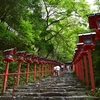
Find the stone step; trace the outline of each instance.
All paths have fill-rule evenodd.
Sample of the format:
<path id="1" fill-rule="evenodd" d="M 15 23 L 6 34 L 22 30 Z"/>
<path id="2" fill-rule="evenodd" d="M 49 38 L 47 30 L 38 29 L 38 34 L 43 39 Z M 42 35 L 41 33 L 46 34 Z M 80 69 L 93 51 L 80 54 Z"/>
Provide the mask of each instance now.
<path id="1" fill-rule="evenodd" d="M 82 85 L 77 83 L 78 84 L 70 83 L 72 84 L 62 83 L 57 83 L 45 84 L 45 85 L 41 83 L 39 83 L 41 88 L 44 87 L 50 86 L 53 87 L 57 86 L 60 87 L 64 87 L 71 86 L 78 87 L 82 87 Z M 33 84 L 29 85 L 24 85 L 20 87 L 17 88 L 23 89 L 23 88 L 27 89 L 32 88 L 37 88 L 38 86 L 38 82 L 37 84 L 33 85 L 35 84 L 31 85 Z"/>
<path id="2" fill-rule="evenodd" d="M 75 88 L 59 88 L 61 89 L 54 88 L 50 89 L 52 88 L 47 88 L 45 89 L 39 89 L 41 90 L 36 89 L 32 90 L 34 89 L 27 89 L 29 90 L 25 89 L 16 89 L 14 92 L 14 94 L 18 94 L 22 93 L 20 94 L 24 93 L 23 94 L 27 93 L 27 91 L 30 93 L 36 92 L 34 93 L 38 92 L 42 92 L 40 93 L 47 92 L 60 92 L 58 93 L 63 92 L 72 92 L 70 91 L 77 92 L 85 92 L 85 89 L 83 88 L 79 89 L 81 88 L 73 89 Z M 11 94 L 12 96 L 12 91 L 11 90 L 4 93 L 5 97 L 6 96 Z"/>
<path id="3" fill-rule="evenodd" d="M 59 91 L 61 92 L 55 91 L 51 91 L 49 92 L 45 91 L 41 92 L 41 90 L 39 94 L 39 92 L 35 93 L 36 92 L 31 93 L 33 92 L 26 93 L 28 92 L 15 92 L 14 95 L 33 95 L 33 96 L 37 95 L 38 96 L 37 94 L 41 95 L 42 96 L 64 96 L 77 95 L 83 95 L 84 94 L 85 96 L 86 92 L 84 91 L 79 91 L 81 92 L 77 91 L 67 91 L 69 92 L 63 91 Z"/>
<path id="4" fill-rule="evenodd" d="M 83 95 L 81 96 L 63 96 L 65 97 L 59 96 L 49 96 L 51 97 L 45 96 L 40 96 L 36 97 L 32 96 L 16 96 L 15 98 L 15 95 L 12 99 L 12 96 L 7 96 L 9 97 L 3 96 L 2 97 L 1 95 L 0 100 L 13 100 L 11 99 L 16 100 L 99 100 L 99 98 L 90 96 Z"/>
<path id="5" fill-rule="evenodd" d="M 44 92 L 48 91 L 46 92 L 51 91 L 60 91 L 58 92 L 62 91 L 60 92 L 65 91 L 67 91 L 65 92 L 70 91 L 85 91 L 85 89 L 80 86 L 65 86 L 67 85 L 61 86 L 59 88 L 60 83 L 59 85 L 53 86 L 40 87 L 40 91 L 43 92 Z M 24 87 L 26 88 L 18 88 L 13 91 L 16 92 L 24 92 L 28 91 L 29 92 L 37 92 L 39 90 L 38 87 L 32 88 L 27 87 L 29 88 Z M 12 93 L 13 89 L 7 89 L 7 90 L 4 94 Z"/>
<path id="6" fill-rule="evenodd" d="M 65 87 L 61 88 L 58 88 L 54 87 L 56 88 L 52 88 L 40 89 L 41 90 L 35 89 L 18 89 L 14 90 L 14 94 L 16 95 L 17 94 L 18 95 L 23 94 L 23 95 L 27 93 L 28 90 L 28 93 L 34 93 L 39 92 L 43 93 L 50 92 L 57 92 L 61 93 L 64 92 L 69 93 L 74 92 L 72 93 L 77 94 L 79 91 L 79 93 L 82 92 L 82 93 L 86 91 L 85 90 L 84 88 L 76 88 L 78 89 L 74 88 L 66 88 L 68 87 L 64 88 Z M 11 94 L 12 96 L 12 90 L 8 90 L 10 91 L 7 91 L 3 94 L 6 95 L 10 95 Z"/>

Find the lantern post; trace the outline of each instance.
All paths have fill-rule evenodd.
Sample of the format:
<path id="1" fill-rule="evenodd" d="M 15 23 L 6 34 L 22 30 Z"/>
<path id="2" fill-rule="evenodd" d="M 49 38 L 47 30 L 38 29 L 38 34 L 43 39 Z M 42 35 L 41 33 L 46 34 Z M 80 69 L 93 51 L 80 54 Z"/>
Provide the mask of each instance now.
<path id="1" fill-rule="evenodd" d="M 21 64 L 23 62 L 25 62 L 24 57 L 26 56 L 26 52 L 24 51 L 18 51 L 16 55 L 17 55 L 18 66 L 18 70 L 17 81 L 17 85 L 19 85 L 20 76 Z"/>
<path id="2" fill-rule="evenodd" d="M 42 78 L 44 75 L 44 67 L 46 58 L 43 58 L 42 56 L 41 60 L 42 70 Z"/>
<path id="3" fill-rule="evenodd" d="M 10 48 L 12 49 L 8 49 L 3 52 L 4 54 L 4 59 L 3 59 L 6 63 L 5 76 L 4 75 L 3 87 L 2 92 L 5 92 L 7 82 L 9 70 L 9 63 L 14 61 L 14 58 L 13 58 L 16 52 L 16 49 L 14 48 Z"/>
<path id="4" fill-rule="evenodd" d="M 26 54 L 26 60 L 27 64 L 26 73 L 26 83 L 28 83 L 28 79 L 30 67 L 29 69 L 30 66 L 30 63 L 34 62 L 33 61 L 33 59 L 34 55 L 30 53 L 31 54 Z"/>
<path id="5" fill-rule="evenodd" d="M 38 72 L 39 78 L 40 80 L 42 75 L 43 77 L 43 69 L 44 65 L 43 67 L 44 63 L 44 59 L 45 58 L 41 57 L 39 59 L 39 67 Z"/>
<path id="6" fill-rule="evenodd" d="M 39 56 L 34 56 L 33 62 L 34 66 L 34 81 L 36 80 L 37 68 L 36 70 L 37 64 L 39 64 L 38 57 Z"/>
<path id="7" fill-rule="evenodd" d="M 95 33 L 96 31 L 95 41 L 98 40 L 100 40 L 100 13 L 96 13 L 94 14 L 90 14 L 88 17 L 89 28 L 92 29 L 94 29 Z"/>

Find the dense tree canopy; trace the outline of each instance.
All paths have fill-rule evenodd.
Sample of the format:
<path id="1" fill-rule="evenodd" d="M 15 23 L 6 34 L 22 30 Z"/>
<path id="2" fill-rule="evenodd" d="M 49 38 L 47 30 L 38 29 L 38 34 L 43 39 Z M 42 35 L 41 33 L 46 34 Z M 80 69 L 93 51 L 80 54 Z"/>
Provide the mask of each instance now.
<path id="1" fill-rule="evenodd" d="M 90 12 L 89 6 L 85 0 L 76 1 L 70 0 L 62 0 L 64 1 L 58 0 L 23 0 L 17 0 L 19 1 L 13 0 L 5 0 L 5 2 L 1 0 L 0 7 L 0 22 L 1 20 L 0 26 L 1 30 L 0 30 L 2 34 L 0 34 L 2 38 L 1 37 L 0 41 L 2 41 L 0 45 L 2 49 L 0 50 L 2 50 L 13 47 L 17 47 L 18 50 L 25 50 L 28 52 L 32 52 L 38 55 L 51 58 L 54 59 L 64 62 L 69 61 L 67 60 L 72 60 L 72 58 L 74 50 L 77 40 L 77 34 L 88 31 L 87 24 L 87 16 Z"/>

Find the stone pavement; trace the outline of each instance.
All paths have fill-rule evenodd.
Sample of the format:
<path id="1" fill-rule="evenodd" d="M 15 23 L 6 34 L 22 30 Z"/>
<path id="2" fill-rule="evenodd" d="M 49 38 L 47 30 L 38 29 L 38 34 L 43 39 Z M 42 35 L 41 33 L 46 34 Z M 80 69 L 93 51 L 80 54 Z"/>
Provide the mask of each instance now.
<path id="1" fill-rule="evenodd" d="M 78 80 L 73 73 L 74 72 L 71 72 L 63 71 L 59 77 L 52 77 L 50 76 L 46 78 L 43 78 L 42 80 L 34 82 L 35 83 L 29 83 L 26 85 L 21 86 L 17 87 L 14 91 L 14 95 L 12 98 L 12 89 L 8 89 L 3 95 L 3 96 L 0 97 L 0 100 L 99 100 L 99 98 L 90 96 L 87 95 L 86 89 L 82 87 L 82 85 Z"/>

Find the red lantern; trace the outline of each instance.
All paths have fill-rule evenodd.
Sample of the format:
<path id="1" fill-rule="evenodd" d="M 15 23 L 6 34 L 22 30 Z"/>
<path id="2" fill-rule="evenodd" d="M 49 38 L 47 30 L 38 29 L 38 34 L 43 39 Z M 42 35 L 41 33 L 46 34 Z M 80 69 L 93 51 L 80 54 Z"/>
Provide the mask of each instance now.
<path id="1" fill-rule="evenodd" d="M 31 63 L 33 62 L 34 55 L 32 54 L 27 54 L 26 57 L 26 62 Z"/>
<path id="2" fill-rule="evenodd" d="M 98 30 L 100 27 L 100 13 L 96 13 L 95 16 L 96 23 Z"/>
<path id="3" fill-rule="evenodd" d="M 95 40 L 96 32 L 92 32 L 90 33 L 80 34 L 78 35 L 79 39 L 79 43 L 90 44 L 92 44 Z"/>
<path id="4" fill-rule="evenodd" d="M 18 51 L 17 54 L 17 61 L 24 62 L 24 58 L 26 55 L 26 51 Z"/>
<path id="5" fill-rule="evenodd" d="M 13 62 L 14 60 L 14 58 L 13 57 L 16 52 L 16 49 L 14 48 L 10 48 L 12 49 L 8 49 L 3 52 L 4 53 L 4 57 L 6 57 L 2 60 L 9 62 Z"/>
<path id="6" fill-rule="evenodd" d="M 100 13 L 95 13 L 97 14 L 91 14 L 88 16 L 89 28 L 92 29 L 99 29 L 100 27 Z"/>
<path id="7" fill-rule="evenodd" d="M 34 59 L 33 63 L 35 64 L 39 64 L 39 56 L 35 56 Z"/>
<path id="8" fill-rule="evenodd" d="M 94 14 L 90 14 L 88 17 L 89 27 L 90 29 L 94 29 L 97 28 L 96 19 Z"/>

